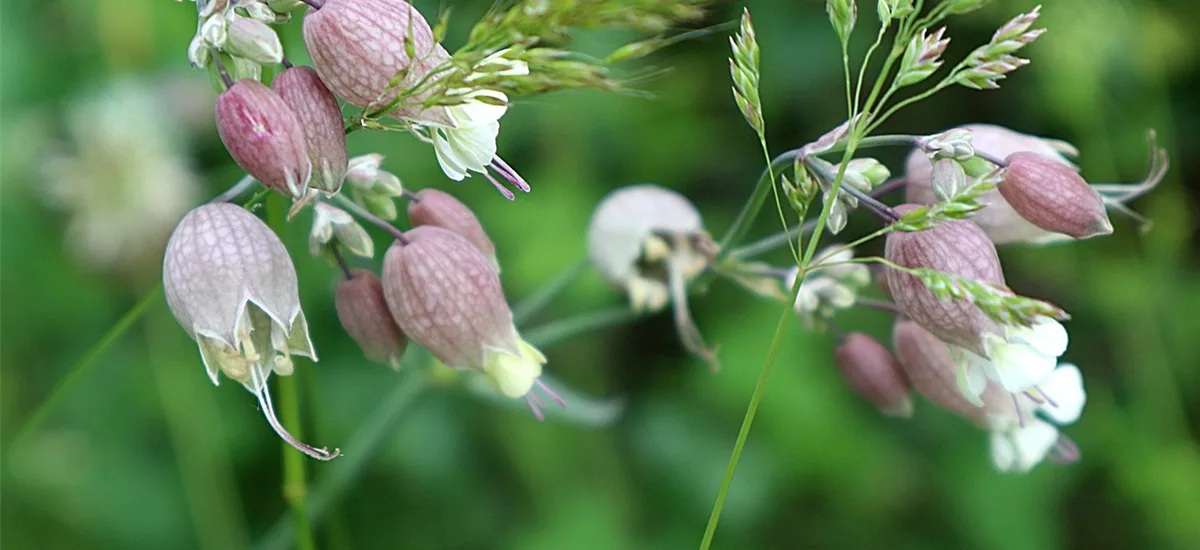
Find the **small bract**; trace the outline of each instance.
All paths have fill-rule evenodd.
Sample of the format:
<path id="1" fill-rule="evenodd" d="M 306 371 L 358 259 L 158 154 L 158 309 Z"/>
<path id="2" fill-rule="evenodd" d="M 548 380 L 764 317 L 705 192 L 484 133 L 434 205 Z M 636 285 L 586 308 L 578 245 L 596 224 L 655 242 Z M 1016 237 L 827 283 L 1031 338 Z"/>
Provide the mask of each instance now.
<path id="1" fill-rule="evenodd" d="M 292 354 L 316 359 L 299 299 L 296 273 L 287 249 L 270 228 L 255 216 L 238 206 L 218 203 L 196 207 L 180 221 L 168 243 L 164 257 L 163 276 L 166 299 L 175 318 L 196 342 L 209 377 L 217 385 L 220 372 L 239 382 L 258 398 L 263 413 L 279 436 L 298 449 L 315 458 L 327 460 L 339 453 L 312 447 L 298 440 L 285 430 L 275 416 L 267 382 L 272 373 L 285 376 L 293 373 Z"/>

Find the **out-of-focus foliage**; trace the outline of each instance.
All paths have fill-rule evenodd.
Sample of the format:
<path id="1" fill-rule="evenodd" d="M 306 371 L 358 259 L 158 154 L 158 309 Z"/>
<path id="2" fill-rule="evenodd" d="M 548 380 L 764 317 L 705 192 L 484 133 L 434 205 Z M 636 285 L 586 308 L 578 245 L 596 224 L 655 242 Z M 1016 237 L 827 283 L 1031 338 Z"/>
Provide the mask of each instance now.
<path id="1" fill-rule="evenodd" d="M 1199 548 L 1200 539 L 1200 258 L 1197 254 L 1200 54 L 1200 5 L 1193 0 L 1054 0 L 1042 10 L 1048 33 L 1024 52 L 1034 62 L 989 93 L 956 88 L 900 114 L 883 129 L 927 134 L 967 122 L 991 122 L 1077 144 L 1084 175 L 1093 182 L 1136 181 L 1146 165 L 1145 130 L 1153 127 L 1174 158 L 1172 172 L 1158 191 L 1134 205 L 1156 222 L 1145 235 L 1120 218 L 1111 237 L 1047 249 L 1001 249 L 1012 287 L 1059 304 L 1073 313 L 1068 359 L 1083 368 L 1090 399 L 1082 420 L 1069 431 L 1084 453 L 1075 467 L 1041 466 L 1028 476 L 999 476 L 988 464 L 985 433 L 921 401 L 909 422 L 883 418 L 850 391 L 831 363 L 833 339 L 792 326 L 715 538 L 720 548 Z M 205 187 L 198 196 L 213 196 L 241 177 L 213 131 L 208 75 L 187 69 L 186 49 L 196 25 L 192 5 L 161 0 L 4 0 L 0 26 L 2 317 L 0 412 L 4 500 L 0 541 L 5 548 L 243 548 L 261 539 L 287 510 L 281 494 L 280 444 L 256 412 L 254 398 L 231 383 L 213 388 L 189 340 L 160 303 L 93 367 L 21 447 L 9 447 L 13 435 L 75 361 L 161 276 L 153 260 L 122 270 L 95 263 L 63 239 L 73 211 L 48 200 L 47 159 L 80 149 L 69 142 L 72 106 L 131 82 L 165 92 L 175 114 L 150 121 L 190 145 L 181 153 Z M 780 307 L 721 282 L 691 302 L 698 323 L 719 347 L 724 370 L 717 375 L 681 351 L 666 314 L 548 347 L 549 373 L 593 394 L 628 396 L 625 416 L 613 427 L 589 430 L 547 421 L 457 392 L 432 390 L 413 403 L 345 495 L 317 525 L 319 545 L 328 548 L 685 548 L 697 545 Z M 729 224 L 762 168 L 762 155 L 729 94 L 726 35 L 717 34 L 679 44 L 640 62 L 674 69 L 641 84 L 655 99 L 575 91 L 517 103 L 506 116 L 499 148 L 535 188 L 510 204 L 478 177 L 458 185 L 445 180 L 429 148 L 404 135 L 360 132 L 350 136 L 351 155 L 379 151 L 408 186 L 445 188 L 475 208 L 496 244 L 509 298 L 517 300 L 583 256 L 585 223 L 595 202 L 614 186 L 651 180 L 692 196 L 718 235 Z M 762 51 L 761 91 L 771 145 L 781 150 L 808 142 L 845 118 L 838 43 L 820 2 L 750 1 Z M 400 378 L 394 371 L 366 361 L 338 326 L 331 298 L 336 269 L 305 254 L 306 213 L 287 232 L 320 362 L 296 365 L 310 440 L 343 446 Z M 949 58 L 963 55 L 1027 2 L 1002 2 L 952 21 Z M 528 327 L 546 320 L 624 301 L 590 273 Z M 448 43 L 458 45 L 489 2 L 455 1 Z M 890 319 L 878 312 L 842 313 L 837 324 L 888 335 Z M 607 51 L 632 37 L 597 31 L 574 37 L 584 50 Z M 281 32 L 289 58 L 306 63 L 297 23 Z M 742 6 L 724 2 L 712 10 L 709 25 L 737 18 Z M 315 483 L 338 469 L 336 463 L 308 465 Z M 845 233 L 859 235 L 877 223 L 860 214 Z M 129 201 L 117 180 L 113 192 L 86 195 Z M 873 33 L 873 19 L 863 15 L 856 40 Z M 905 150 L 881 155 L 898 172 Z M 763 215 L 755 233 L 774 230 L 773 216 Z M 422 0 L 417 6 L 432 18 L 438 3 Z"/>

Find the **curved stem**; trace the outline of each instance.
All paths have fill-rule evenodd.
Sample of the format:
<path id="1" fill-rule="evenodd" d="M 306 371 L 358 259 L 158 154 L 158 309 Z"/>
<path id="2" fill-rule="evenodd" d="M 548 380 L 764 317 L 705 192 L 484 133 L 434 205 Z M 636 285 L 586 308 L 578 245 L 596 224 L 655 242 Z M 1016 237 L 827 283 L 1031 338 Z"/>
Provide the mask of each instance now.
<path id="1" fill-rule="evenodd" d="M 340 247 L 336 240 L 335 240 L 330 248 L 330 250 L 341 270 L 342 270 L 346 280 L 353 280 L 354 278 L 352 271 L 340 251 Z"/>
<path id="2" fill-rule="evenodd" d="M 537 347 L 548 346 L 589 331 L 619 325 L 633 320 L 643 316 L 641 312 L 637 312 L 626 306 L 617 306 L 596 311 L 592 311 L 561 319 L 541 325 L 530 330 L 524 335 L 524 339 L 531 345 Z"/>
<path id="3" fill-rule="evenodd" d="M 774 183 L 771 178 L 774 166 L 781 165 L 793 161 L 800 153 L 799 148 L 781 154 L 772 160 L 770 166 L 763 171 L 750 198 L 740 212 L 734 223 L 726 232 L 719 243 L 719 250 L 713 262 L 718 263 L 731 252 L 731 248 L 745 236 L 764 203 L 768 193 L 773 187 Z"/>
<path id="4" fill-rule="evenodd" d="M 875 198 L 878 198 L 898 189 L 906 188 L 909 182 L 906 177 L 899 177 L 888 180 L 871 190 L 870 195 Z"/>
<path id="5" fill-rule="evenodd" d="M 220 203 L 229 202 L 233 200 L 253 186 L 256 181 L 251 175 L 247 174 L 227 190 L 211 200 L 210 203 Z"/>

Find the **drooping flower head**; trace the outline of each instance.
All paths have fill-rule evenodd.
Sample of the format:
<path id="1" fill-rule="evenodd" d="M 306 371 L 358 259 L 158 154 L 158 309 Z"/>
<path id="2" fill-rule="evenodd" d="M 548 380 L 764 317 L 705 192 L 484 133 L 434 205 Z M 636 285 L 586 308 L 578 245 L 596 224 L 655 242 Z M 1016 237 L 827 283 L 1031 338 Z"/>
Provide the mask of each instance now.
<path id="1" fill-rule="evenodd" d="M 521 338 L 514 324 L 512 313 L 505 299 L 498 275 L 487 257 L 464 238 L 448 230 L 434 226 L 419 226 L 405 233 L 405 239 L 392 245 L 385 256 L 383 270 L 383 293 L 392 316 L 402 331 L 450 368 L 481 372 L 494 389 L 509 397 L 525 399 L 539 420 L 545 405 L 532 391 L 535 385 L 561 405 L 566 404 L 538 380 L 546 359 L 538 350 Z"/>
<path id="2" fill-rule="evenodd" d="M 341 325 L 360 347 L 367 358 L 373 361 L 389 365 L 394 369 L 399 369 L 401 359 L 407 346 L 407 339 L 393 319 L 384 297 L 382 284 L 378 276 L 368 270 L 356 269 L 349 273 L 350 277 L 338 279 L 335 294 L 335 305 Z"/>
<path id="3" fill-rule="evenodd" d="M 687 287 L 689 282 L 704 271 L 715 253 L 716 246 L 703 228 L 700 214 L 687 198 L 677 192 L 652 184 L 640 184 L 620 188 L 608 194 L 595 209 L 588 230 L 588 245 L 590 261 L 604 279 L 628 295 L 632 308 L 639 311 L 658 311 L 673 302 L 677 329 L 684 344 L 689 350 L 716 365 L 714 352 L 706 346 L 691 318 L 687 303 Z"/>
<path id="4" fill-rule="evenodd" d="M 446 74 L 450 55 L 435 40 L 429 24 L 414 7 L 402 0 L 325 0 L 321 8 L 307 12 L 304 19 L 304 39 L 317 71 L 331 90 L 345 101 L 365 109 L 385 108 L 403 92 L 415 86 L 420 90 L 403 100 L 390 114 L 396 118 L 410 122 L 425 130 L 444 172 L 453 180 L 460 181 L 474 172 L 482 174 L 508 199 L 514 195 L 494 177 L 492 172 L 521 191 L 529 191 L 529 185 L 496 154 L 496 140 L 499 130 L 499 120 L 507 110 L 507 98 L 502 92 L 491 90 L 447 90 L 446 94 L 455 95 L 459 101 L 447 105 L 427 106 L 422 103 L 432 95 L 435 83 Z M 528 67 L 522 62 L 493 57 L 483 63 L 508 63 L 507 74 L 528 74 Z M 391 84 L 400 75 L 399 84 Z"/>
<path id="5" fill-rule="evenodd" d="M 961 389 L 968 400 L 978 403 L 990 377 L 1011 393 L 1029 392 L 1055 368 L 1058 358 L 1066 349 L 1068 338 L 1061 324 L 1050 318 L 1041 318 L 1030 327 L 1000 323 L 987 316 L 977 305 L 964 300 L 942 301 L 918 277 L 893 269 L 887 269 L 888 288 L 893 298 L 908 317 L 943 341 L 971 352 L 960 359 L 959 382 Z M 913 232 L 894 231 L 887 235 L 885 257 L 892 263 L 910 269 L 928 269 L 979 282 L 1001 291 L 1008 291 L 994 246 L 982 229 L 968 221 L 951 220 L 939 223 L 931 229 Z M 898 211 L 908 211 L 913 206 L 904 204 Z"/>
<path id="6" fill-rule="evenodd" d="M 1078 419 L 1086 399 L 1079 370 L 1074 365 L 1061 364 L 1036 385 L 1040 390 L 1036 393 L 1012 394 L 995 382 L 988 382 L 977 403 L 969 402 L 958 389 L 956 355 L 969 352 L 945 343 L 913 321 L 901 320 L 894 326 L 893 343 L 897 358 L 907 378 L 916 390 L 935 404 L 969 419 L 981 428 L 990 432 L 992 463 L 1001 471 L 1028 471 L 1046 457 L 1062 462 L 1071 462 L 1078 459 L 1079 453 L 1074 443 L 1059 431 L 1058 426 L 1070 424 Z"/>
<path id="7" fill-rule="evenodd" d="M 199 206 L 182 219 L 169 240 L 164 257 L 163 276 L 166 298 L 175 318 L 196 342 L 210 379 L 218 385 L 220 372 L 239 382 L 258 398 L 264 414 L 276 432 L 291 445 L 315 458 L 326 460 L 338 455 L 303 444 L 286 431 L 275 416 L 267 382 L 272 373 L 285 376 L 293 373 L 292 354 L 317 359 L 308 334 L 307 323 L 299 301 L 297 277 L 287 249 L 270 228 L 255 216 L 235 205 L 218 203 Z"/>
<path id="8" fill-rule="evenodd" d="M 1077 239 L 1083 239 L 1110 234 L 1113 229 L 1106 211 L 1103 197 L 1094 189 L 1074 170 L 1039 154 L 1027 152 L 1017 152 L 1008 156 L 1002 179 L 997 189 L 1015 211 L 1027 220 L 1044 230 L 1064 234 Z"/>

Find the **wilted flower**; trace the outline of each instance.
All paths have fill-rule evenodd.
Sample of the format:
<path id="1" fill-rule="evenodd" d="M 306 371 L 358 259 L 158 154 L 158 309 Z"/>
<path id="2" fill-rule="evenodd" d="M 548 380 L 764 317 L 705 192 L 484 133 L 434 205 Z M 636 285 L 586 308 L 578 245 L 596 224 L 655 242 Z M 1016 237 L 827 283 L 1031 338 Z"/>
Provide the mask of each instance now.
<path id="1" fill-rule="evenodd" d="M 688 349 L 716 365 L 714 352 L 706 346 L 690 315 L 687 303 L 687 287 L 690 281 L 704 271 L 715 253 L 715 245 L 704 230 L 700 214 L 686 197 L 676 192 L 653 184 L 640 184 L 617 189 L 604 198 L 594 212 L 588 230 L 588 245 L 591 262 L 603 278 L 627 294 L 633 308 L 638 311 L 658 311 L 673 301 L 676 327 L 684 344 Z"/>
<path id="2" fill-rule="evenodd" d="M 185 153 L 187 140 L 179 125 L 161 123 L 187 115 L 171 103 L 171 89 L 144 83 L 124 82 L 73 102 L 65 109 L 63 124 L 66 130 L 67 143 L 42 161 L 43 170 L 38 190 L 51 205 L 68 213 L 65 243 L 76 258 L 101 269 L 136 271 L 160 250 L 175 223 L 198 200 L 199 184 Z"/>
<path id="3" fill-rule="evenodd" d="M 335 293 L 335 305 L 341 325 L 360 347 L 367 358 L 373 361 L 389 365 L 394 369 L 398 370 L 407 345 L 407 339 L 393 319 L 386 302 L 381 281 L 374 273 L 366 270 L 354 269 L 338 280 Z"/>
<path id="4" fill-rule="evenodd" d="M 307 151 L 305 132 L 294 112 L 278 94 L 258 81 L 245 79 L 236 82 L 218 98 L 216 109 L 216 119 L 219 133 L 224 144 L 237 163 L 249 174 L 269 188 L 298 200 L 305 198 L 312 168 Z"/>
<path id="5" fill-rule="evenodd" d="M 337 193 L 343 184 L 348 165 L 345 133 L 341 111 L 337 101 L 322 82 L 316 72 L 309 67 L 297 66 L 285 70 L 273 79 L 272 88 L 293 111 L 303 131 L 312 168 L 312 176 L 309 186 L 331 195 Z"/>
<path id="6" fill-rule="evenodd" d="M 483 173 L 508 199 L 514 196 L 489 173 L 489 169 L 522 191 L 529 191 L 528 184 L 496 154 L 496 140 L 499 130 L 499 120 L 507 108 L 507 96 L 497 91 L 480 89 L 444 90 L 445 95 L 455 97 L 453 104 L 428 107 L 422 104 L 433 94 L 436 82 L 450 73 L 450 55 L 435 40 L 428 22 L 408 2 L 388 0 L 326 0 L 320 9 L 308 11 L 304 19 L 304 38 L 315 67 L 331 90 L 339 97 L 363 109 L 377 109 L 388 106 L 403 93 L 410 93 L 388 114 L 427 129 L 441 167 L 448 177 L 459 182 L 473 172 Z M 522 62 L 492 56 L 482 62 L 489 65 L 508 64 L 502 74 L 528 74 L 528 67 Z M 494 73 L 496 68 L 488 66 L 487 70 Z"/>
<path id="7" fill-rule="evenodd" d="M 994 465 L 1001 471 L 1027 471 L 1047 456 L 1064 463 L 1078 459 L 1078 450 L 1071 440 L 1058 432 L 1056 425 L 1067 425 L 1078 419 L 1086 399 L 1079 370 L 1073 365 L 1061 364 L 1036 385 L 1036 391 L 1014 395 L 995 383 L 988 383 L 978 403 L 969 403 L 957 389 L 957 370 L 954 354 L 968 352 L 947 344 L 912 321 L 899 321 L 894 328 L 893 341 L 897 358 L 907 377 L 917 391 L 936 404 L 969 419 L 991 433 L 991 453 Z M 1050 421 L 1039 418 L 1038 413 L 1046 416 Z"/>
<path id="8" fill-rule="evenodd" d="M 793 307 L 809 327 L 818 325 L 818 319 L 830 319 L 836 311 L 852 307 L 856 303 L 859 291 L 871 282 L 870 268 L 863 263 L 852 263 L 855 254 L 852 249 L 840 248 L 835 245 L 819 253 L 811 265 L 815 267 L 807 272 Z M 796 282 L 798 270 L 795 266 L 789 269 L 785 278 L 785 289 L 792 289 Z M 829 267 L 821 267 L 822 263 Z"/>
<path id="9" fill-rule="evenodd" d="M 985 206 L 973 214 L 969 220 L 982 228 L 993 242 L 999 245 L 1013 243 L 1045 243 L 1067 240 L 1067 236 L 1046 231 L 1026 220 L 1011 207 L 998 190 L 991 190 L 984 194 L 979 201 Z M 981 124 L 969 124 L 942 134 L 948 134 L 956 130 L 970 131 L 972 138 L 970 142 L 972 147 L 998 158 L 1003 158 L 1020 151 L 1036 153 L 1073 170 L 1075 166 L 1063 155 L 1076 156 L 1078 152 L 1064 142 L 1040 138 L 1016 132 L 1000 126 Z M 907 192 L 907 202 L 921 204 L 932 204 L 938 201 L 931 184 L 932 164 L 927 153 L 918 148 L 909 155 L 906 166 Z M 988 170 L 992 168 L 990 164 L 981 169 Z"/>
<path id="10" fill-rule="evenodd" d="M 350 159 L 346 173 L 345 181 L 349 183 L 348 192 L 353 201 L 363 205 L 370 211 L 386 220 L 394 220 L 398 215 L 393 198 L 404 195 L 403 185 L 397 176 L 381 169 L 383 155 L 372 153 Z"/>
<path id="11" fill-rule="evenodd" d="M 1067 334 L 1058 322 L 1048 318 L 1041 319 L 1031 327 L 1001 324 L 990 318 L 976 305 L 964 300 L 942 302 L 918 277 L 893 269 L 887 269 L 888 290 L 907 316 L 940 339 L 971 352 L 960 360 L 959 377 L 960 389 L 969 401 L 978 402 L 990 378 L 1000 383 L 1007 391 L 1015 393 L 1026 391 L 1048 375 L 1067 346 Z M 953 220 L 941 222 L 931 229 L 915 232 L 894 231 L 887 236 L 885 256 L 890 262 L 905 268 L 925 268 L 978 281 L 1002 290 L 1007 290 L 998 257 L 991 242 L 981 229 L 967 221 Z M 912 207 L 900 207 L 901 212 Z"/>
<path id="12" fill-rule="evenodd" d="M 466 239 L 448 230 L 433 226 L 419 226 L 405 233 L 405 238 L 392 245 L 385 256 L 383 270 L 383 292 L 392 316 L 403 332 L 450 368 L 481 372 L 496 391 L 512 398 L 524 398 L 540 420 L 544 403 L 531 391 L 535 384 L 561 405 L 566 404 L 538 380 L 546 359 L 539 351 L 520 337 L 514 324 L 512 313 L 505 299 L 498 275 L 487 258 Z"/>
<path id="13" fill-rule="evenodd" d="M 1103 198 L 1076 171 L 1037 153 L 1018 152 L 1007 156 L 1003 178 L 997 188 L 1013 209 L 1024 218 L 1044 230 L 1065 234 L 1077 239 L 1083 239 L 1111 233 L 1113 229 L 1106 212 Z"/>
<path id="14" fill-rule="evenodd" d="M 316 358 L 299 300 L 296 273 L 287 249 L 270 228 L 255 216 L 235 205 L 216 203 L 197 207 L 180 221 L 168 243 L 164 258 L 163 275 L 166 298 L 174 315 L 184 329 L 197 343 L 209 377 L 215 384 L 219 383 L 218 371 L 239 382 L 257 397 L 264 414 L 274 430 L 291 445 L 315 458 L 326 460 L 338 455 L 300 442 L 284 429 L 274 414 L 267 382 L 272 372 L 285 376 L 293 373 L 292 354 Z"/>
<path id="15" fill-rule="evenodd" d="M 886 416 L 910 417 L 913 412 L 909 385 L 896 359 L 888 349 L 875 339 L 861 332 L 855 332 L 846 336 L 835 351 L 836 362 L 847 382 L 863 397 L 870 401 Z"/>
<path id="16" fill-rule="evenodd" d="M 475 214 L 464 204 L 449 194 L 435 189 L 427 188 L 419 191 L 411 198 L 407 210 L 409 221 L 412 226 L 426 225 L 440 227 L 453 232 L 466 239 L 489 259 L 499 273 L 499 265 L 495 252 L 495 246 L 487 235 Z"/>

